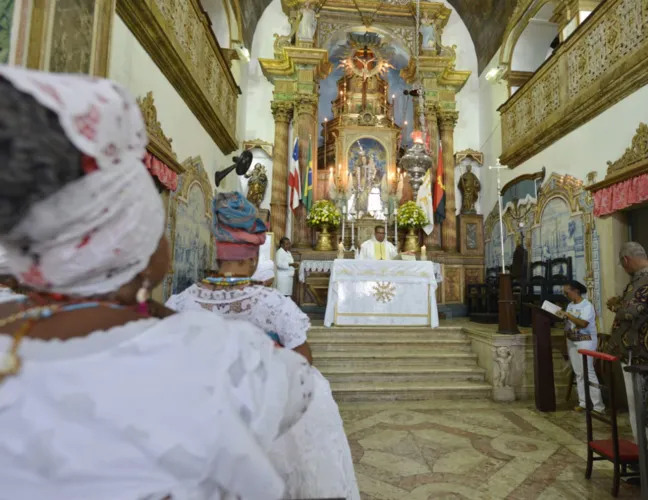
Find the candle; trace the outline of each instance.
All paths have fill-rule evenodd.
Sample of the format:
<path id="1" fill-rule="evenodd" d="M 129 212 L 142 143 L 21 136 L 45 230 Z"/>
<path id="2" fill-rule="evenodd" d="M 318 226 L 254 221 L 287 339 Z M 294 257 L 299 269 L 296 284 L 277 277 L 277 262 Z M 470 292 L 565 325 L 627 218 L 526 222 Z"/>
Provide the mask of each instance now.
<path id="1" fill-rule="evenodd" d="M 355 220 L 352 216 L 351 222 L 352 220 L 352 233 L 351 240 L 352 246 L 351 244 L 352 249 L 355 249 L 355 235 L 354 224 Z"/>
<path id="2" fill-rule="evenodd" d="M 424 244 L 421 248 L 421 260 L 426 260 L 426 247 Z"/>
<path id="3" fill-rule="evenodd" d="M 398 210 L 396 207 L 394 210 L 395 222 L 394 220 L 395 228 L 394 227 L 395 235 L 395 242 L 396 250 L 398 251 L 399 242 L 398 239 L 398 223 L 397 218 Z"/>
<path id="4" fill-rule="evenodd" d="M 343 205 L 342 210 L 342 240 L 341 244 L 344 244 L 345 238 L 345 232 L 346 212 L 346 207 L 347 206 Z"/>
<path id="5" fill-rule="evenodd" d="M 386 216 L 385 218 L 385 238 L 387 241 L 388 237 L 388 221 Z"/>

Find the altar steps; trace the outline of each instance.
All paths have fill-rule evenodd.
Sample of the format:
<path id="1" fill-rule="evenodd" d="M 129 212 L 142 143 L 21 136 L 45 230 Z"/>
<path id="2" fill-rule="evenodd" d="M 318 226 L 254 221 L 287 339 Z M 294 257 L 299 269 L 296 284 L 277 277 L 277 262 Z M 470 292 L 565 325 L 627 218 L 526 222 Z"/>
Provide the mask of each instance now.
<path id="1" fill-rule="evenodd" d="M 485 370 L 477 366 L 477 356 L 471 351 L 471 344 L 461 327 L 423 328 L 383 327 L 345 327 L 325 328 L 319 325 L 312 328 L 308 335 L 314 358 L 314 364 L 329 381 L 337 401 L 371 401 L 485 398 L 490 396 L 492 386 L 485 382 Z"/>

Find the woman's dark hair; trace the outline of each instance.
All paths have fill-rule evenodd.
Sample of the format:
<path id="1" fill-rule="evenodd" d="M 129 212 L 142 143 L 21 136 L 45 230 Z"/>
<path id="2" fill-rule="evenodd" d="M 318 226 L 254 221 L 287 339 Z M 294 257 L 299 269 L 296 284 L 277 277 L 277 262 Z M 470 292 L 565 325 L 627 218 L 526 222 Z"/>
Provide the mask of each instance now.
<path id="1" fill-rule="evenodd" d="M 285 236 L 281 238 L 279 242 L 279 247 L 282 248 L 284 244 L 284 242 L 289 241 L 291 239 Z"/>
<path id="2" fill-rule="evenodd" d="M 40 202 L 83 175 L 81 152 L 76 149 L 67 137 L 61 126 L 57 115 L 37 102 L 33 97 L 16 89 L 10 82 L 0 76 L 0 234 L 5 234 L 11 231 L 27 213 L 33 204 Z"/>
<path id="3" fill-rule="evenodd" d="M 565 283 L 569 286 L 574 290 L 576 290 L 581 296 L 587 294 L 588 291 L 586 286 L 579 282 L 575 280 L 572 280 Z"/>

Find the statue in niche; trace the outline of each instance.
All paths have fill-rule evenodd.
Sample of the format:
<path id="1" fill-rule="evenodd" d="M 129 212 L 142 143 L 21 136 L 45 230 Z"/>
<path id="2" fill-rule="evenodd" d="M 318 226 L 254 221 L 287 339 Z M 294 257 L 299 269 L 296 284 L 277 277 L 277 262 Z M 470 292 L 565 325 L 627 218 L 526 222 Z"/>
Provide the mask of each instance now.
<path id="1" fill-rule="evenodd" d="M 495 387 L 503 388 L 510 387 L 510 366 L 512 358 L 512 355 L 509 348 L 505 346 L 500 346 L 495 349 L 495 355 L 494 360 L 495 362 L 494 367 L 498 367 L 494 372 L 493 383 Z"/>
<path id="2" fill-rule="evenodd" d="M 245 174 L 245 178 L 249 179 L 248 186 L 247 200 L 251 202 L 258 210 L 265 196 L 268 183 L 268 179 L 265 167 L 261 163 L 257 163 L 252 171 Z"/>
<path id="3" fill-rule="evenodd" d="M 311 2 L 307 1 L 300 11 L 300 17 L 299 26 L 297 34 L 297 39 L 300 41 L 313 41 L 317 26 L 317 14 Z"/>
<path id="4" fill-rule="evenodd" d="M 420 21 L 420 25 L 419 32 L 422 38 L 422 46 L 421 44 L 423 50 L 436 50 L 437 46 L 437 31 L 435 23 L 433 19 L 430 19 L 427 12 L 425 12 L 422 19 Z"/>
<path id="5" fill-rule="evenodd" d="M 462 205 L 461 214 L 475 214 L 476 212 L 475 206 L 478 200 L 481 187 L 480 181 L 474 173 L 472 173 L 472 166 L 468 165 L 465 173 L 460 178 L 458 187 L 460 192 L 462 195 Z"/>
<path id="6" fill-rule="evenodd" d="M 353 181 L 355 210 L 361 217 L 371 209 L 372 211 L 381 210 L 376 207 L 370 207 L 370 196 L 376 188 L 380 191 L 381 180 L 378 169 L 375 154 L 370 156 L 366 153 L 362 152 L 354 167 Z"/>

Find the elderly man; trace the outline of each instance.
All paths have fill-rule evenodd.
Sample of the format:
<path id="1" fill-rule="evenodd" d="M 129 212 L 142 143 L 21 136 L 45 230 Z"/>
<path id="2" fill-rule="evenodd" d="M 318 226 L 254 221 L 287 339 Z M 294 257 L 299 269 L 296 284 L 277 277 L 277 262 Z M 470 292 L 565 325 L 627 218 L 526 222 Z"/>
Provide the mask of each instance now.
<path id="1" fill-rule="evenodd" d="M 648 350 L 646 346 L 648 339 L 648 259 L 645 249 L 639 244 L 635 242 L 628 242 L 623 245 L 619 254 L 620 264 L 631 277 L 630 281 L 625 289 L 622 297 L 615 297 L 608 300 L 607 305 L 610 310 L 616 313 L 608 349 L 609 354 L 620 356 L 623 367 L 632 364 L 648 363 Z M 632 376 L 624 372 L 624 378 L 629 408 L 630 420 L 635 441 L 637 437 L 635 411 L 635 403 L 640 404 L 642 402 L 635 402 L 632 381 Z"/>
<path id="2" fill-rule="evenodd" d="M 362 244 L 357 258 L 365 260 L 393 260 L 398 254 L 395 246 L 385 239 L 386 235 L 385 228 L 384 226 L 376 226 L 373 237 Z"/>

